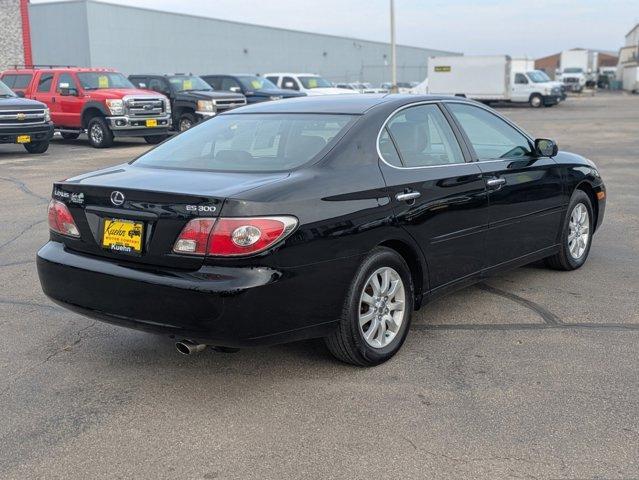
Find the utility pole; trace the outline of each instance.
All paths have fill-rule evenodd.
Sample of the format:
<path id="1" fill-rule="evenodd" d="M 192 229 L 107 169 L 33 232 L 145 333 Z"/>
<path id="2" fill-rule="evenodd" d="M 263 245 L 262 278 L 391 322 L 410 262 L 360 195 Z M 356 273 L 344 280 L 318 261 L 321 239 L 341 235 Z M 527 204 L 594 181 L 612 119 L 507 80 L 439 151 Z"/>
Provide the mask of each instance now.
<path id="1" fill-rule="evenodd" d="M 391 84 L 392 82 L 391 91 L 393 93 L 398 93 L 397 80 L 397 65 L 396 50 L 395 27 L 395 17 L 394 0 L 390 0 L 390 8 L 391 38 Z"/>

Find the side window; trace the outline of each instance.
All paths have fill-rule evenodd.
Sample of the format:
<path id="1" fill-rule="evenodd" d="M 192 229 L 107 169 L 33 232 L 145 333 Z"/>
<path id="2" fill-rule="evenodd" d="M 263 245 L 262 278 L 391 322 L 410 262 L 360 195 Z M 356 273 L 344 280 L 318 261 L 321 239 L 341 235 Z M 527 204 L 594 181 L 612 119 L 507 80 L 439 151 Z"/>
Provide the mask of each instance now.
<path id="1" fill-rule="evenodd" d="M 230 77 L 224 77 L 221 83 L 221 90 L 226 91 L 230 91 L 233 89 L 238 89 L 234 91 L 241 92 L 241 88 L 239 83 L 237 81 Z"/>
<path id="2" fill-rule="evenodd" d="M 393 142 L 388 132 L 388 128 L 384 128 L 379 140 L 379 150 L 381 155 L 386 162 L 394 166 L 401 167 L 402 165 L 401 160 Z"/>
<path id="3" fill-rule="evenodd" d="M 53 74 L 51 73 L 43 73 L 40 78 L 38 83 L 37 92 L 45 93 L 50 92 L 53 81 Z"/>
<path id="4" fill-rule="evenodd" d="M 61 73 L 58 78 L 56 88 L 56 92 L 60 92 L 60 88 L 66 86 L 68 89 L 77 91 L 77 85 L 74 79 L 70 74 L 66 73 Z"/>
<path id="5" fill-rule="evenodd" d="M 471 105 L 456 103 L 448 103 L 448 107 L 465 132 L 479 160 L 485 160 L 522 157 L 530 155 L 532 151 L 531 145 L 525 136 L 497 116 L 482 108 Z"/>
<path id="6" fill-rule="evenodd" d="M 282 88 L 295 90 L 299 90 L 299 86 L 293 77 L 284 77 L 282 81 Z"/>
<path id="7" fill-rule="evenodd" d="M 8 74 L 4 76 L 3 75 L 2 80 L 6 85 L 12 89 L 26 89 L 30 83 L 32 76 L 31 74 Z"/>
<path id="8" fill-rule="evenodd" d="M 525 75 L 521 73 L 517 73 L 515 76 L 515 83 L 518 84 L 528 84 L 528 80 Z"/>
<path id="9" fill-rule="evenodd" d="M 380 137 L 380 151 L 388 163 L 396 166 L 399 160 L 401 167 L 415 167 L 432 166 L 464 163 L 464 159 L 461 149 L 447 120 L 437 105 L 429 104 L 406 108 L 397 113 L 387 124 L 386 131 Z M 398 158 L 394 157 L 391 147 L 393 142 L 387 142 L 392 138 L 398 150 Z M 386 156 L 387 152 L 390 156 Z"/>
<path id="10" fill-rule="evenodd" d="M 161 93 L 166 93 L 169 91 L 169 87 L 163 79 L 154 78 L 150 78 L 148 84 L 148 89 Z"/>
<path id="11" fill-rule="evenodd" d="M 148 79 L 144 77 L 130 77 L 129 79 L 136 87 L 144 89 L 148 89 Z"/>
<path id="12" fill-rule="evenodd" d="M 202 77 L 205 81 L 207 83 L 215 90 L 221 90 L 221 84 L 222 78 L 220 77 L 216 76 L 214 77 Z"/>
<path id="13" fill-rule="evenodd" d="M 277 76 L 268 76 L 267 79 L 277 86 L 279 86 L 278 83 L 279 77 Z"/>

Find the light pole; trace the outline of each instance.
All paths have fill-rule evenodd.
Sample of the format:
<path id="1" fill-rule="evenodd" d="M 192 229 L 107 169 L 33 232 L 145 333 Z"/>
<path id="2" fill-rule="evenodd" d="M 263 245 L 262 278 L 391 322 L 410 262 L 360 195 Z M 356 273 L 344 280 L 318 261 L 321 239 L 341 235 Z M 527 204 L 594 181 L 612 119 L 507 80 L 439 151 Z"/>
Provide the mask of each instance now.
<path id="1" fill-rule="evenodd" d="M 394 0 L 390 0 L 390 8 L 391 38 L 391 93 L 398 93 L 397 80 L 397 65 L 396 50 L 395 27 L 395 19 Z"/>

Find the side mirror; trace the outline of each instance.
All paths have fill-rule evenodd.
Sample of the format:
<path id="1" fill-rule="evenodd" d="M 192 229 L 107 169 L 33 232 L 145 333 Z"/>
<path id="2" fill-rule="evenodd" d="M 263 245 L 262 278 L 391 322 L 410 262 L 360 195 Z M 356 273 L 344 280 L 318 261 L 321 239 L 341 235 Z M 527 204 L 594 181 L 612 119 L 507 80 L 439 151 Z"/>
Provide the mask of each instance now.
<path id="1" fill-rule="evenodd" d="M 16 91 L 15 93 L 18 97 L 23 98 L 25 97 L 25 95 L 24 91 Z"/>
<path id="2" fill-rule="evenodd" d="M 292 82 L 289 81 L 284 83 L 283 88 L 288 89 L 295 89 L 295 86 L 293 82 Z"/>
<path id="3" fill-rule="evenodd" d="M 535 147 L 536 151 L 540 156 L 547 157 L 555 157 L 558 153 L 558 147 L 556 143 L 552 140 L 548 139 L 535 139 Z"/>

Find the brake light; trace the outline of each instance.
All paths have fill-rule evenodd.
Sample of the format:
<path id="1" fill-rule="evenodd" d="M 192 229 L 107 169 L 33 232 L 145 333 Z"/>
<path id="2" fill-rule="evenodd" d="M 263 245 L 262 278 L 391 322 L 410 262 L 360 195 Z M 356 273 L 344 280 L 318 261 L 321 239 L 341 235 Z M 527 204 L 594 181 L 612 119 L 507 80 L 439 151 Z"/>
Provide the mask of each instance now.
<path id="1" fill-rule="evenodd" d="M 183 229 L 174 245 L 173 251 L 176 253 L 184 253 L 198 255 L 205 255 L 207 251 L 208 240 L 216 219 L 204 218 L 190 220 Z"/>
<path id="2" fill-rule="evenodd" d="M 66 236 L 78 238 L 80 237 L 79 231 L 67 206 L 63 203 L 57 200 L 51 200 L 48 207 L 48 222 L 51 230 Z"/>
<path id="3" fill-rule="evenodd" d="M 240 218 L 196 219 L 189 221 L 180 234 L 172 250 L 176 253 L 184 253 L 198 255 L 207 255 L 224 257 L 229 256 L 245 256 L 262 252 L 288 236 L 294 230 L 298 223 L 297 218 L 286 216 L 264 217 Z"/>

